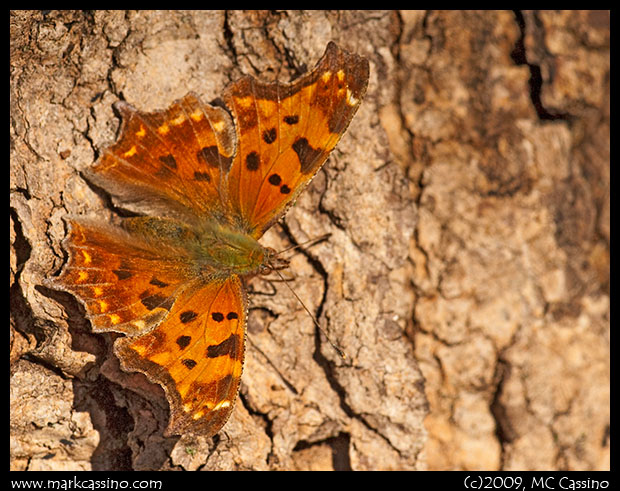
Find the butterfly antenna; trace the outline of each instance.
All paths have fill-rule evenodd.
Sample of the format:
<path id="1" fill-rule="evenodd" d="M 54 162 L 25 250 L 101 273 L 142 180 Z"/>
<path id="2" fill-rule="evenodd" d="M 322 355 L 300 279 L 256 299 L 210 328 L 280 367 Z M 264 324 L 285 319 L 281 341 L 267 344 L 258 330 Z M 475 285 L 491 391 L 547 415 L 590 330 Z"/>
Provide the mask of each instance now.
<path id="1" fill-rule="evenodd" d="M 326 240 L 331 236 L 331 233 L 326 233 L 326 234 L 299 244 L 289 247 L 283 250 L 278 252 L 278 256 L 279 255 L 292 250 L 305 247 L 310 247 Z"/>
<path id="2" fill-rule="evenodd" d="M 325 337 L 334 349 L 341 357 L 343 359 L 347 359 L 346 355 L 342 348 L 338 347 L 329 337 L 325 331 L 319 323 L 315 317 L 306 306 L 290 285 L 286 282 L 281 274 L 278 270 L 274 270 L 281 279 L 283 283 L 287 286 L 301 305 L 311 318 L 316 326 Z"/>

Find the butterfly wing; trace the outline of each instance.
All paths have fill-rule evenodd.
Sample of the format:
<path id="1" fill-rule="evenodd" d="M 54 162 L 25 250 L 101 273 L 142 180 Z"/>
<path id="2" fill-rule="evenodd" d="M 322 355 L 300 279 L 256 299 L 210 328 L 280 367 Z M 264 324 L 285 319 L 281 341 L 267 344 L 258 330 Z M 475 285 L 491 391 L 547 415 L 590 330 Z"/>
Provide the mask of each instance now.
<path id="1" fill-rule="evenodd" d="M 65 246 L 70 256 L 60 276 L 47 284 L 73 293 L 83 304 L 95 332 L 121 332 L 127 335 L 115 341 L 115 349 L 124 370 L 144 372 L 150 380 L 163 386 L 170 404 L 171 416 L 168 434 L 190 433 L 209 436 L 215 434 L 230 416 L 238 390 L 243 363 L 247 301 L 243 285 L 238 276 L 222 278 L 202 267 L 202 275 L 197 275 L 182 251 L 160 235 L 165 232 L 176 237 L 180 232 L 176 224 L 158 219 L 129 219 L 127 230 L 101 225 L 88 220 L 72 220 Z"/>
<path id="2" fill-rule="evenodd" d="M 367 86 L 369 70 L 367 59 L 341 50 L 333 43 L 329 43 L 324 55 L 312 71 L 290 84 L 278 83 L 263 84 L 251 77 L 244 77 L 227 88 L 222 98 L 235 119 L 238 144 L 227 181 L 230 205 L 247 232 L 257 239 L 283 214 L 324 163 L 331 151 L 340 139 L 358 108 Z"/>
<path id="3" fill-rule="evenodd" d="M 167 434 L 189 434 L 211 436 L 218 432 L 228 419 L 233 409 L 238 390 L 243 366 L 246 311 L 246 296 L 241 280 L 235 275 L 224 280 L 216 281 L 185 292 L 174 305 L 166 319 L 155 329 L 143 336 L 122 338 L 116 341 L 115 350 L 125 371 L 142 371 L 152 382 L 159 383 L 164 388 L 170 405 L 171 413 Z"/>
<path id="4" fill-rule="evenodd" d="M 194 93 L 176 101 L 166 110 L 149 113 L 140 112 L 124 101 L 114 105 L 123 117 L 119 140 L 113 145 L 107 148 L 87 175 L 94 182 L 121 199 L 122 203 L 129 208 L 152 215 L 180 217 L 187 222 L 195 222 L 197 217 L 214 217 L 221 220 L 225 210 L 220 193 L 221 181 L 227 175 L 235 150 L 235 137 L 230 116 L 225 109 L 201 103 Z"/>
<path id="5" fill-rule="evenodd" d="M 80 299 L 93 326 L 93 330 L 99 332 L 114 331 L 134 335 L 150 330 L 165 318 L 174 303 L 175 299 L 186 287 L 191 274 L 186 262 L 179 261 L 178 251 L 168 249 L 161 244 L 152 244 L 139 235 L 84 219 L 69 220 L 69 233 L 63 244 L 70 256 L 59 277 L 48 280 L 47 285 L 70 292 Z"/>

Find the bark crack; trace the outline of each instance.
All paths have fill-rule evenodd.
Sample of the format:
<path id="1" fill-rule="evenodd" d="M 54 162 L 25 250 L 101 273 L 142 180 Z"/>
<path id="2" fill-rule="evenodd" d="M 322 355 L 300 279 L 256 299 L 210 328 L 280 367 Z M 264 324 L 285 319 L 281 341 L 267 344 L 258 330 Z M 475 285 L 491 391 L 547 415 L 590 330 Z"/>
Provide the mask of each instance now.
<path id="1" fill-rule="evenodd" d="M 540 65 L 529 62 L 525 45 L 525 38 L 528 27 L 524 16 L 522 10 L 514 10 L 515 19 L 520 30 L 520 36 L 513 49 L 511 56 L 515 64 L 528 66 L 530 73 L 529 85 L 530 89 L 530 98 L 540 120 L 549 120 L 547 121 L 562 120 L 570 121 L 573 119 L 571 114 L 561 112 L 549 107 L 545 107 L 542 102 L 542 92 L 544 84 Z M 542 26 L 535 13 L 533 17 L 536 24 L 535 29 L 542 31 Z M 551 53 L 546 53 L 547 56 L 551 57 Z M 545 45 L 541 40 L 541 46 Z"/>

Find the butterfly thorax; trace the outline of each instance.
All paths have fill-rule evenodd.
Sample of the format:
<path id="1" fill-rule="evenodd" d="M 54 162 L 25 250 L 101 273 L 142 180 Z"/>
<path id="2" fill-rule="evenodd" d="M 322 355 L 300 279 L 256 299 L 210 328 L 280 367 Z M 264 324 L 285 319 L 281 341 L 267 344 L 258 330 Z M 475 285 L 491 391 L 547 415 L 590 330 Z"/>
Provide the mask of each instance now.
<path id="1" fill-rule="evenodd" d="M 268 264 L 268 251 L 250 235 L 219 224 L 208 224 L 199 233 L 198 261 L 203 261 L 209 265 L 213 265 L 217 271 L 225 275 L 234 274 L 245 276 L 259 274 Z"/>

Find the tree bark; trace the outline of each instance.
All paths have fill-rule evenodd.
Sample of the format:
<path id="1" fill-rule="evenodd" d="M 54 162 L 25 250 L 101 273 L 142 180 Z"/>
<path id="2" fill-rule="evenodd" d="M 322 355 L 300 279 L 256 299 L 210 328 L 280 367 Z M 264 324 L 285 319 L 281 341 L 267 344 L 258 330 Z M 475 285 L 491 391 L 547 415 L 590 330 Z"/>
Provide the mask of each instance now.
<path id="1" fill-rule="evenodd" d="M 609 11 L 512 12 L 306 11 L 11 11 L 11 217 L 10 240 L 11 334 L 11 468 L 17 470 L 60 469 L 138 470 L 297 469 L 609 469 Z M 350 127 L 324 167 L 285 218 L 266 235 L 263 244 L 283 248 L 331 232 L 329 239 L 294 256 L 289 284 L 349 358 L 343 362 L 284 284 L 253 281 L 246 360 L 240 397 L 230 421 L 215 438 L 163 437 L 169 410 L 162 390 L 140 374 L 123 373 L 111 350 L 113 336 L 93 334 L 76 299 L 43 286 L 43 279 L 56 275 L 66 258 L 60 243 L 66 233 L 64 215 L 90 215 L 106 221 L 119 211 L 104 191 L 90 187 L 81 174 L 115 138 L 120 122 L 111 105 L 122 98 L 143 111 L 162 109 L 191 90 L 211 102 L 228 83 L 247 73 L 266 81 L 291 80 L 314 65 L 330 40 L 369 59 L 371 70 L 368 93 Z"/>

